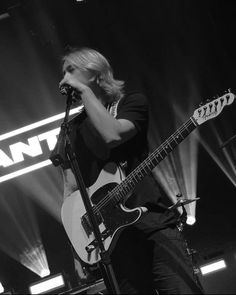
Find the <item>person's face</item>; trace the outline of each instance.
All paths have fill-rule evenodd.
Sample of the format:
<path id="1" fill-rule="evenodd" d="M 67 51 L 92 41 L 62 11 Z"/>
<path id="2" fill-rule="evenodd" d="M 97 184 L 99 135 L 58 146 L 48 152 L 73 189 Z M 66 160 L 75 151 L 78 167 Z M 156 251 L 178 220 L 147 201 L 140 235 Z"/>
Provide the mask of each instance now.
<path id="1" fill-rule="evenodd" d="M 63 68 L 64 79 L 65 78 L 71 80 L 76 80 L 85 85 L 91 87 L 89 88 L 94 88 L 95 75 L 88 71 L 82 70 L 71 64 L 66 61 L 65 62 Z"/>

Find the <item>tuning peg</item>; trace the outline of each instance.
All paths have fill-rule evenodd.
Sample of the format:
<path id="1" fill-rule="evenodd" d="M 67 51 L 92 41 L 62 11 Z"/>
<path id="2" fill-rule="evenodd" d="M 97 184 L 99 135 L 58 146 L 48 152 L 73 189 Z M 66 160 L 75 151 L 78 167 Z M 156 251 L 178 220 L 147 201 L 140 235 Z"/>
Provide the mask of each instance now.
<path id="1" fill-rule="evenodd" d="M 223 92 L 225 93 L 231 93 L 231 88 L 228 88 L 228 89 Z"/>
<path id="2" fill-rule="evenodd" d="M 180 193 L 176 194 L 177 199 L 183 197 L 182 194 L 183 193 Z"/>

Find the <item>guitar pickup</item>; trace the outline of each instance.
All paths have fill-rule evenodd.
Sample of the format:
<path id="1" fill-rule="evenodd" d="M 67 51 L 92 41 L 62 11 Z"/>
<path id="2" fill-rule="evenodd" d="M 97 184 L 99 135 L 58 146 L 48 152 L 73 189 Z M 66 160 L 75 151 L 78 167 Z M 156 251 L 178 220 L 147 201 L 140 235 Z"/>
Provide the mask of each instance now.
<path id="1" fill-rule="evenodd" d="M 85 232 L 86 232 L 87 236 L 89 236 L 91 232 L 91 227 L 90 223 L 88 219 L 88 216 L 84 215 L 83 217 L 82 215 L 81 222 L 81 223 Z"/>
<path id="2" fill-rule="evenodd" d="M 81 223 L 85 231 L 88 236 L 93 232 L 93 229 L 89 219 L 88 214 L 84 214 L 81 218 Z M 94 213 L 95 219 L 98 225 L 102 223 L 103 221 L 103 219 L 100 213 L 98 212 Z"/>

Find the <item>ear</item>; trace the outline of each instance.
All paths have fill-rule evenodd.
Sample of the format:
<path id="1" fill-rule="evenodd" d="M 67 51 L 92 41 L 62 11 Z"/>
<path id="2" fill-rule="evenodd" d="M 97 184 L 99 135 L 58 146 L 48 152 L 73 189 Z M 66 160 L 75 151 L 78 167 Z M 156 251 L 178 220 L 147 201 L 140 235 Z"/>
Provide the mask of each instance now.
<path id="1" fill-rule="evenodd" d="M 94 82 L 98 84 L 99 84 L 100 79 L 99 78 L 97 75 L 93 75 L 89 80 L 90 82 Z"/>
<path id="2" fill-rule="evenodd" d="M 102 80 L 101 76 L 96 75 L 98 76 L 95 77 L 95 81 L 98 86 L 100 86 L 100 84 Z"/>

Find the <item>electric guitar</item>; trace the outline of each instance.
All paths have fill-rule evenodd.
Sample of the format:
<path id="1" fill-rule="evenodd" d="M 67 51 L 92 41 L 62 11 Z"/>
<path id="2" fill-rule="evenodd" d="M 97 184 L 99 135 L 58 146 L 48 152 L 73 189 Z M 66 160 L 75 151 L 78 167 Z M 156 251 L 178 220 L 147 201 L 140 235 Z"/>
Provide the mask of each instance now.
<path id="1" fill-rule="evenodd" d="M 121 231 L 125 227 L 135 223 L 147 209 L 140 207 L 129 209 L 125 207 L 124 202 L 131 196 L 133 191 L 137 184 L 141 182 L 145 176 L 149 174 L 163 159 L 199 125 L 219 115 L 225 106 L 230 104 L 234 101 L 235 95 L 229 92 L 224 95 L 202 106 L 195 110 L 193 115 L 156 149 L 138 166 L 126 177 L 121 168 L 114 163 L 109 163 L 104 166 L 99 175 L 95 183 L 90 187 L 87 190 L 95 217 L 100 230 L 105 250 L 111 250 Z M 77 190 L 67 197 L 63 203 L 61 212 L 62 222 L 68 236 L 76 252 L 83 261 L 88 264 L 96 264 L 100 259 L 100 252 L 97 241 L 95 237 L 89 217 L 87 213 L 79 190 Z"/>

